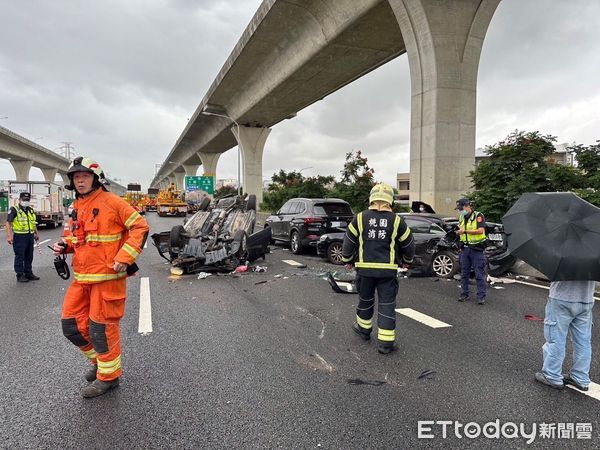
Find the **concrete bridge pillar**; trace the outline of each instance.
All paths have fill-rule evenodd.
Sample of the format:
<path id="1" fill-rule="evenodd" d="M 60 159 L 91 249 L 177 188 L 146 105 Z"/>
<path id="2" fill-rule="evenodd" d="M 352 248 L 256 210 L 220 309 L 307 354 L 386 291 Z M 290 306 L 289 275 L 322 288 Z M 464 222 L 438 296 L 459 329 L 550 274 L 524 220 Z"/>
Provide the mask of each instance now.
<path id="1" fill-rule="evenodd" d="M 236 137 L 241 149 L 242 159 L 243 185 L 243 192 L 256 195 L 258 205 L 262 204 L 263 196 L 262 171 L 262 164 L 264 147 L 271 130 L 270 128 L 261 128 L 240 126 L 239 129 L 239 136 L 237 136 L 237 128 L 233 126 L 232 131 Z"/>
<path id="2" fill-rule="evenodd" d="M 398 21 L 408 55 L 411 78 L 411 90 L 410 199 L 423 201 L 432 205 L 437 213 L 453 213 L 455 201 L 469 191 L 471 186 L 469 175 L 474 166 L 475 145 L 476 92 L 479 59 L 485 35 L 499 0 L 388 0 Z"/>
<path id="3" fill-rule="evenodd" d="M 60 175 L 62 179 L 64 185 L 66 186 L 70 184 L 70 182 L 69 178 L 66 173 L 60 173 Z"/>
<path id="4" fill-rule="evenodd" d="M 185 187 L 184 184 L 185 172 L 174 172 L 174 176 L 176 185 L 178 190 L 183 191 Z"/>
<path id="5" fill-rule="evenodd" d="M 213 176 L 216 184 L 216 172 L 218 161 L 222 153 L 212 153 L 198 152 L 198 155 L 201 160 L 203 169 L 203 176 Z"/>
<path id="6" fill-rule="evenodd" d="M 200 166 L 195 164 L 191 165 L 186 164 L 181 166 L 183 167 L 185 172 L 185 176 L 196 176 L 199 167 Z"/>
<path id="7" fill-rule="evenodd" d="M 54 182 L 58 169 L 52 168 L 41 168 L 44 178 L 46 182 Z"/>
<path id="8" fill-rule="evenodd" d="M 26 160 L 12 160 L 11 158 L 10 162 L 15 172 L 16 177 L 16 181 L 24 182 L 29 181 L 29 177 L 30 169 L 34 161 Z"/>

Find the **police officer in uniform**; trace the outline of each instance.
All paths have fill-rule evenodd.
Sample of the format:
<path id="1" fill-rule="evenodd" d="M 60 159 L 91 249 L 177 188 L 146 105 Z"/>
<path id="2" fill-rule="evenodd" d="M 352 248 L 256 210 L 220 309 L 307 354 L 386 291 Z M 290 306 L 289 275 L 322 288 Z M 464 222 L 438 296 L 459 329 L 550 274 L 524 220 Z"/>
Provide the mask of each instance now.
<path id="1" fill-rule="evenodd" d="M 18 282 L 27 282 L 31 280 L 39 280 L 39 277 L 33 274 L 32 269 L 32 265 L 34 249 L 34 241 L 38 241 L 37 224 L 36 215 L 33 209 L 30 205 L 31 195 L 27 192 L 22 192 L 19 196 L 19 202 L 17 206 L 11 207 L 7 218 L 6 229 L 7 243 L 12 246 L 15 254 L 14 261 L 14 268 Z"/>
<path id="2" fill-rule="evenodd" d="M 395 350 L 395 309 L 398 286 L 397 272 L 399 267 L 398 262 L 402 261 L 403 265 L 411 263 L 414 255 L 414 245 L 413 236 L 402 217 L 392 212 L 394 190 L 390 185 L 378 184 L 371 189 L 369 209 L 357 214 L 347 229 L 343 244 L 343 262 L 354 263 L 357 273 L 357 286 L 359 294 L 356 321 L 353 326 L 354 332 L 364 340 L 369 340 L 371 335 L 376 291 L 378 295 L 378 320 L 377 349 L 379 353 L 387 354 Z"/>
<path id="3" fill-rule="evenodd" d="M 479 305 L 484 305 L 486 296 L 485 263 L 484 251 L 487 244 L 487 238 L 485 232 L 485 218 L 483 214 L 473 209 L 471 201 L 465 198 L 457 201 L 457 210 L 461 211 L 459 218 L 459 229 L 457 233 L 460 237 L 461 245 L 460 261 L 461 267 L 461 294 L 458 300 L 462 302 L 469 300 L 469 281 L 471 269 L 475 271 L 477 286 L 477 297 Z"/>

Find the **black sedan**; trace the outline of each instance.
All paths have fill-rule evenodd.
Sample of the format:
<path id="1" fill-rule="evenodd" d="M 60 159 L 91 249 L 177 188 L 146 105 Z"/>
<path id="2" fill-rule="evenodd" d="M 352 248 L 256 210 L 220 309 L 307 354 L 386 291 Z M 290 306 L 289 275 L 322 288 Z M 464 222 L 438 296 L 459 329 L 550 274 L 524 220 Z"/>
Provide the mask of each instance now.
<path id="1" fill-rule="evenodd" d="M 454 232 L 457 223 L 450 222 L 447 218 L 433 214 L 421 214 L 401 213 L 411 231 L 415 242 L 415 255 L 411 270 L 420 272 L 431 273 L 439 277 L 450 278 L 460 271 L 458 247 L 458 238 Z M 342 265 L 342 244 L 345 232 L 341 231 L 326 234 L 320 237 L 317 246 L 317 252 L 319 256 L 326 258 L 333 264 Z M 486 228 L 490 248 L 496 251 L 505 249 L 506 245 L 502 225 L 487 223 Z"/>

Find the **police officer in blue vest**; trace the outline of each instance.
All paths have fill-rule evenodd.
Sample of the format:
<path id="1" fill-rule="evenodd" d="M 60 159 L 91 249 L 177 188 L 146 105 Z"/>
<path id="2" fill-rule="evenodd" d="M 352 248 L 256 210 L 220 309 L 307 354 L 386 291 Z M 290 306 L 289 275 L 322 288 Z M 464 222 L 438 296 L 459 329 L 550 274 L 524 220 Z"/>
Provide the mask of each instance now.
<path id="1" fill-rule="evenodd" d="M 475 271 L 477 286 L 477 297 L 479 305 L 484 305 L 486 296 L 486 287 L 485 260 L 484 251 L 487 245 L 487 237 L 485 233 L 485 218 L 483 214 L 473 209 L 471 201 L 465 198 L 457 201 L 456 209 L 460 211 L 459 222 L 459 229 L 456 233 L 460 236 L 461 246 L 460 258 L 461 270 L 461 294 L 458 300 L 462 302 L 469 300 L 469 281 L 471 270 Z"/>
<path id="2" fill-rule="evenodd" d="M 31 197 L 29 192 L 22 192 L 19 197 L 19 204 L 15 207 L 11 207 L 8 215 L 6 227 L 7 244 L 12 245 L 15 254 L 14 261 L 14 268 L 18 282 L 26 282 L 40 279 L 32 271 L 32 265 L 34 249 L 34 241 L 38 241 L 37 224 L 36 215 L 30 204 Z"/>
<path id="3" fill-rule="evenodd" d="M 352 329 L 362 340 L 369 340 L 372 333 L 376 291 L 378 296 L 377 333 L 377 351 L 382 354 L 387 354 L 397 349 L 395 342 L 395 332 L 396 318 L 395 305 L 399 286 L 397 277 L 399 264 L 406 265 L 412 262 L 415 248 L 412 234 L 403 218 L 392 211 L 394 191 L 391 186 L 382 183 L 374 186 L 370 192 L 369 209 L 358 214 L 349 225 L 343 243 L 343 261 L 348 264 L 354 264 L 357 274 L 356 282 L 359 295 L 356 319 Z"/>

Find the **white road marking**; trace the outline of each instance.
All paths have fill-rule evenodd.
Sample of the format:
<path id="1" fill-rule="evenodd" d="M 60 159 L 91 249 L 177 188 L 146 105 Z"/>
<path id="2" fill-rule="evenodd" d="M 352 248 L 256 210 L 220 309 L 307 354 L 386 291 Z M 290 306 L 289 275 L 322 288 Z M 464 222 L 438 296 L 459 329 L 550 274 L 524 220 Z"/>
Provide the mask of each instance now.
<path id="1" fill-rule="evenodd" d="M 331 373 L 332 372 L 334 371 L 334 367 L 326 361 L 323 357 L 316 353 L 314 353 L 315 356 L 321 364 L 326 371 Z"/>
<path id="2" fill-rule="evenodd" d="M 281 261 L 291 266 L 298 267 L 303 267 L 306 265 L 293 260 L 283 260 Z"/>
<path id="3" fill-rule="evenodd" d="M 144 245 L 144 248 L 147 248 L 148 246 L 148 244 L 147 239 Z"/>
<path id="4" fill-rule="evenodd" d="M 526 285 L 543 289 L 548 290 L 550 290 L 550 287 L 533 283 L 521 281 L 522 280 L 515 280 L 515 282 L 519 284 Z M 600 297 L 594 296 L 594 298 L 596 301 L 600 301 Z"/>
<path id="5" fill-rule="evenodd" d="M 597 400 L 600 400 L 600 385 L 593 382 L 591 382 L 589 386 L 589 390 L 587 391 L 581 391 L 574 387 L 570 385 L 565 385 L 568 387 L 580 393 L 588 396 Z"/>
<path id="6" fill-rule="evenodd" d="M 144 334 L 152 333 L 151 297 L 150 294 L 149 277 L 142 277 L 140 281 L 140 296 L 139 319 L 138 332 Z"/>
<path id="7" fill-rule="evenodd" d="M 46 243 L 50 241 L 52 239 L 46 239 L 46 240 L 39 242 L 38 245 L 41 245 Z"/>
<path id="8" fill-rule="evenodd" d="M 395 310 L 398 313 L 405 316 L 424 324 L 432 328 L 439 328 L 452 327 L 452 325 L 446 323 L 438 320 L 434 318 L 419 312 L 411 308 L 400 308 Z"/>

